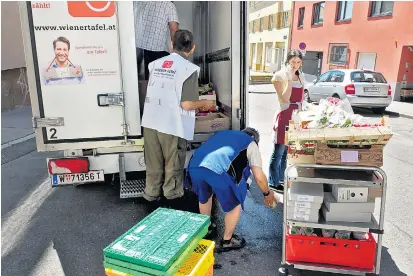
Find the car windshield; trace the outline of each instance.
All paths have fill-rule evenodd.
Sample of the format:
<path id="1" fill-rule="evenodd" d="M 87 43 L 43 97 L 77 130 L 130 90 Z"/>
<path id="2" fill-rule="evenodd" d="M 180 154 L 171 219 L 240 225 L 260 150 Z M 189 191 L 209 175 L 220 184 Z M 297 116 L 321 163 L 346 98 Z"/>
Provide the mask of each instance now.
<path id="1" fill-rule="evenodd" d="M 387 83 L 386 79 L 384 77 L 381 73 L 375 72 L 357 71 L 351 73 L 351 81 L 354 82 L 359 82 L 378 83 Z"/>

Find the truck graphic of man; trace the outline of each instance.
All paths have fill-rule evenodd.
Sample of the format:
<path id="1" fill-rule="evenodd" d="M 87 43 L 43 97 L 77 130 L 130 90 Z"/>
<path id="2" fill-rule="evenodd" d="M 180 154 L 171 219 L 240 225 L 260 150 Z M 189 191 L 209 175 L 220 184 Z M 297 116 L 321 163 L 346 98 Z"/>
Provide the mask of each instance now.
<path id="1" fill-rule="evenodd" d="M 55 40 L 53 42 L 53 48 L 55 57 L 44 73 L 44 77 L 45 85 L 57 85 L 78 84 L 82 83 L 83 78 L 83 74 L 81 66 L 76 66 L 70 62 L 69 57 L 70 45 L 70 41 L 65 37 L 60 36 Z"/>

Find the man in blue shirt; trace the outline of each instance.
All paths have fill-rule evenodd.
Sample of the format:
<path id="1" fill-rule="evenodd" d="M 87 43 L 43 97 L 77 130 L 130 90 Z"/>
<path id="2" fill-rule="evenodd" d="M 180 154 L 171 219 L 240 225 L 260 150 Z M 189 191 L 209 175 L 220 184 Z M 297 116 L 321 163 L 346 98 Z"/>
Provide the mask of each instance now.
<path id="1" fill-rule="evenodd" d="M 269 188 L 267 179 L 262 169 L 262 164 L 261 155 L 258 148 L 259 139 L 259 135 L 258 131 L 252 128 L 247 128 L 242 131 L 227 130 L 218 132 L 196 150 L 188 166 L 188 181 L 192 186 L 193 191 L 197 194 L 199 202 L 200 213 L 210 216 L 212 207 L 212 196 L 214 192 L 225 213 L 225 229 L 224 236 L 221 242 L 220 251 L 226 251 L 243 248 L 246 243 L 245 239 L 233 233 L 240 217 L 247 191 L 248 186 L 247 181 L 252 172 L 256 182 L 263 193 L 265 205 L 272 207 L 275 200 L 274 194 Z M 208 234 L 212 234 L 215 230 L 213 225 L 211 224 Z"/>

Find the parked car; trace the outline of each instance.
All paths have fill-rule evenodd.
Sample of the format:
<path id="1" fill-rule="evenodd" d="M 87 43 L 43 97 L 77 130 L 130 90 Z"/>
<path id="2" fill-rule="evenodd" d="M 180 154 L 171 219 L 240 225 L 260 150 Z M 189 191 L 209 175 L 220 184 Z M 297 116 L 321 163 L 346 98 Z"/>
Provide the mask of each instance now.
<path id="1" fill-rule="evenodd" d="M 392 100 L 391 93 L 392 95 L 391 87 L 387 82 L 385 78 L 381 73 L 368 70 L 349 69 L 337 70 L 338 69 L 327 71 L 311 83 L 305 86 L 305 97 L 308 102 L 317 102 L 328 97 L 334 97 L 342 99 L 347 98 L 353 107 L 357 107 L 372 108 L 373 112 L 381 115 L 390 104 Z"/>

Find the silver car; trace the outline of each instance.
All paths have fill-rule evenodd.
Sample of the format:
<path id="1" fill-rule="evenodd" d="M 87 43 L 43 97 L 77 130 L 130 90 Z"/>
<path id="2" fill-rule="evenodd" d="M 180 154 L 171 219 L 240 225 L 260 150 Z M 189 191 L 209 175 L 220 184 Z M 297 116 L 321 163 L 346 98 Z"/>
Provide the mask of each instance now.
<path id="1" fill-rule="evenodd" d="M 334 97 L 342 99 L 347 98 L 353 107 L 357 107 L 372 108 L 373 112 L 377 114 L 381 114 L 385 111 L 386 107 L 390 105 L 392 100 L 391 91 L 391 87 L 381 73 L 367 70 L 347 69 L 337 70 L 331 70 L 323 74 L 305 87 L 305 97 L 308 102 L 317 102 L 328 97 Z"/>

